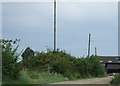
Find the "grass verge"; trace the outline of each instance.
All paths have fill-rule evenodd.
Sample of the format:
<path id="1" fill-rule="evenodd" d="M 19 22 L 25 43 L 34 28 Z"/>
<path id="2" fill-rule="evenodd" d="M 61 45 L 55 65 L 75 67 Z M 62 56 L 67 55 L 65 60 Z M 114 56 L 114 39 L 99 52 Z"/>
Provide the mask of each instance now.
<path id="1" fill-rule="evenodd" d="M 19 79 L 18 80 L 14 80 L 8 79 L 4 81 L 3 80 L 3 84 L 46 84 L 50 83 L 64 81 L 69 79 L 64 77 L 60 74 L 54 73 L 42 72 L 32 71 L 28 71 L 24 72 L 26 71 L 21 71 L 21 75 Z"/>

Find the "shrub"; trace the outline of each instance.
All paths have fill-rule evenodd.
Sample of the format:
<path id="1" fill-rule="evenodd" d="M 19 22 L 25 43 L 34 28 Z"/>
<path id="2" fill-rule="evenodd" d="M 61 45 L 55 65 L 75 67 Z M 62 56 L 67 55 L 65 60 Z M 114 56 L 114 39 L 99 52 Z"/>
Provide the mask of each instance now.
<path id="1" fill-rule="evenodd" d="M 23 52 L 21 56 L 23 57 L 23 59 L 22 64 L 24 69 L 27 69 L 29 66 L 29 59 L 34 56 L 34 51 L 28 47 L 27 47 L 24 52 Z"/>
<path id="2" fill-rule="evenodd" d="M 14 79 L 18 79 L 20 74 L 19 75 L 20 69 L 20 67 L 18 61 L 17 63 L 18 59 L 18 54 L 16 53 L 18 46 L 15 48 L 13 48 L 13 45 L 17 43 L 16 42 L 19 40 L 11 41 L 13 40 L 2 40 L 1 44 L 2 46 L 2 72 L 3 80 L 4 80 L 8 77 Z"/>
<path id="3" fill-rule="evenodd" d="M 87 61 L 86 58 L 77 58 L 75 64 L 76 68 L 79 72 L 82 78 L 83 77 L 84 78 L 85 74 L 86 76 L 89 75 L 89 66 Z"/>
<path id="4" fill-rule="evenodd" d="M 102 67 L 100 62 L 98 58 L 96 56 L 92 55 L 92 56 L 85 58 L 77 58 L 73 60 L 74 64 L 76 68 L 79 72 L 82 78 L 83 76 L 83 78 L 91 76 L 96 77 L 104 75 L 104 71 L 103 67 Z"/>
<path id="5" fill-rule="evenodd" d="M 98 60 L 97 56 L 92 55 L 92 56 L 86 58 L 88 64 L 90 76 L 91 75 L 95 77 L 97 77 L 105 75 L 104 73 L 104 69 L 101 64 L 99 58 Z"/>
<path id="6" fill-rule="evenodd" d="M 112 84 L 116 85 L 120 85 L 120 74 L 116 74 L 115 76 L 111 81 Z"/>
<path id="7" fill-rule="evenodd" d="M 36 55 L 29 60 L 30 62 L 29 69 L 30 69 L 34 70 L 33 69 L 40 71 L 44 71 L 51 72 L 57 73 L 56 72 L 63 75 L 64 76 L 70 78 L 77 77 L 78 74 L 77 71 L 74 66 L 71 60 L 72 60 L 73 57 L 69 54 L 68 54 L 64 51 L 57 51 L 55 52 L 51 50 L 50 49 L 47 53 L 41 52 Z"/>
<path id="8" fill-rule="evenodd" d="M 95 56 L 93 55 L 89 57 L 85 58 L 77 58 L 72 56 L 64 51 L 58 51 L 60 50 L 55 51 L 51 50 L 47 50 L 49 51 L 45 53 L 46 52 L 40 52 L 39 54 L 39 52 L 29 59 L 29 68 L 30 70 L 45 71 L 52 73 L 56 73 L 61 74 L 65 77 L 69 78 L 70 79 L 80 78 L 83 77 L 83 78 L 90 77 L 96 77 L 104 75 L 104 70 L 101 65 L 99 59 Z"/>

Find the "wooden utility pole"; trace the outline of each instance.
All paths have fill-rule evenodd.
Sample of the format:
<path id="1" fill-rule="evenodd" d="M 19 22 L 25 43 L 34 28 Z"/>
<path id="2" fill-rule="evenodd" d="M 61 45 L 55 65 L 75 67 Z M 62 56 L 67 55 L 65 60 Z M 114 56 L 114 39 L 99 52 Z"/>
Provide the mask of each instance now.
<path id="1" fill-rule="evenodd" d="M 56 0 L 54 0 L 54 51 L 56 51 Z"/>
<path id="2" fill-rule="evenodd" d="M 95 54 L 97 57 L 97 48 L 95 46 Z"/>
<path id="3" fill-rule="evenodd" d="M 88 45 L 88 58 L 90 55 L 90 44 L 91 38 L 91 34 L 89 34 L 89 38 Z"/>

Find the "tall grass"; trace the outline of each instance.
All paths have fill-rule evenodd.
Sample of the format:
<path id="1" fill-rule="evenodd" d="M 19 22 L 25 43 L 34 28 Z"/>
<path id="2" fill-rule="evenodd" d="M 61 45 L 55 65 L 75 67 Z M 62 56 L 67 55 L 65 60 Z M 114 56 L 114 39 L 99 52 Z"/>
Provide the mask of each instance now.
<path id="1" fill-rule="evenodd" d="M 114 78 L 112 79 L 111 83 L 115 85 L 120 85 L 120 74 L 116 74 Z"/>
<path id="2" fill-rule="evenodd" d="M 54 73 L 43 72 L 31 71 L 21 71 L 21 74 L 19 79 L 17 80 L 13 80 L 9 79 L 2 83 L 5 84 L 46 84 L 50 83 L 64 81 L 69 79 L 64 77 L 60 74 Z"/>

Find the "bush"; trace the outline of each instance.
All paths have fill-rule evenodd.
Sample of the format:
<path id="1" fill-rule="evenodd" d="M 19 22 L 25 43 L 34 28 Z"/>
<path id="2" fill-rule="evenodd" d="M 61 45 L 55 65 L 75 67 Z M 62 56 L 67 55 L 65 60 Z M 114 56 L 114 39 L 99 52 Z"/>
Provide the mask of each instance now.
<path id="1" fill-rule="evenodd" d="M 114 78 L 112 79 L 111 83 L 115 85 L 120 85 L 120 74 L 116 74 Z"/>
<path id="2" fill-rule="evenodd" d="M 100 61 L 99 60 L 96 56 L 92 55 L 92 56 L 85 58 L 77 58 L 73 60 L 73 62 L 76 68 L 79 72 L 79 74 L 82 76 L 79 76 L 83 78 L 90 77 L 95 77 L 104 76 L 105 74 L 104 73 L 104 69 L 101 65 Z"/>
<path id="3" fill-rule="evenodd" d="M 97 77 L 105 75 L 104 70 L 104 69 L 101 64 L 99 58 L 98 60 L 97 56 L 92 55 L 92 56 L 86 58 L 88 64 L 90 76 L 91 74 L 93 77 Z"/>
<path id="4" fill-rule="evenodd" d="M 33 70 L 44 71 L 57 73 L 61 74 L 65 77 L 69 78 L 70 79 L 80 78 L 83 77 L 83 78 L 92 76 L 95 77 L 103 76 L 104 74 L 104 70 L 99 60 L 96 56 L 93 55 L 89 57 L 85 58 L 77 58 L 72 56 L 64 51 L 59 51 L 59 50 L 55 52 L 51 50 L 50 50 L 46 53 L 42 52 L 35 54 L 35 56 L 29 59 L 29 69 Z"/>
<path id="5" fill-rule="evenodd" d="M 20 74 L 19 75 L 20 69 L 20 67 L 18 61 L 17 63 L 18 59 L 18 54 L 16 53 L 18 46 L 15 48 L 14 49 L 12 45 L 14 45 L 17 41 L 16 39 L 15 41 L 9 40 L 2 40 L 1 44 L 2 46 L 2 74 L 3 80 L 7 79 L 8 77 L 14 79 L 18 79 Z"/>
<path id="6" fill-rule="evenodd" d="M 28 47 L 27 47 L 24 52 L 23 52 L 21 56 L 23 57 L 23 59 L 22 63 L 23 69 L 27 69 L 29 66 L 29 59 L 34 56 L 34 51 Z"/>
<path id="7" fill-rule="evenodd" d="M 45 73 L 47 72 L 47 74 L 51 74 L 56 75 L 55 74 L 61 75 L 67 78 L 68 79 L 72 80 L 78 78 L 96 77 L 104 75 L 104 69 L 103 69 L 99 60 L 96 56 L 93 55 L 89 57 L 85 58 L 77 58 L 73 56 L 72 56 L 65 51 L 61 51 L 59 50 L 55 51 L 48 49 L 48 51 L 46 52 L 35 52 L 30 48 L 29 47 L 24 51 L 22 55 L 23 59 L 22 61 L 18 63 L 18 54 L 16 53 L 18 46 L 14 48 L 13 47 L 14 43 L 15 45 L 17 40 L 14 41 L 10 40 L 4 40 L 1 42 L 2 48 L 3 46 L 2 51 L 3 56 L 2 57 L 3 65 L 2 70 L 3 76 L 3 80 L 7 78 L 8 77 L 13 79 L 21 79 L 19 78 L 20 74 L 20 69 L 23 67 L 28 69 L 27 72 L 28 74 L 28 71 L 39 71 L 36 73 L 33 73 L 29 74 L 30 79 L 34 79 L 35 80 L 39 78 L 40 78 L 37 73 L 39 73 L 39 72 L 44 74 Z M 26 78 L 27 76 L 27 73 L 25 79 L 24 77 L 23 80 L 23 82 L 29 80 Z M 51 76 L 53 75 L 49 75 Z"/>
<path id="8" fill-rule="evenodd" d="M 63 75 L 63 76 L 67 77 L 71 79 L 73 77 L 78 75 L 78 72 L 76 75 L 76 70 L 71 60 L 71 58 L 74 58 L 69 54 L 65 53 L 65 51 L 57 51 L 55 52 L 51 50 L 50 49 L 47 53 L 41 52 L 42 53 L 38 53 L 28 61 L 31 61 L 28 63 L 30 63 L 29 65 L 29 69 L 33 70 L 34 68 L 34 70 L 43 71 L 52 72 L 56 73 L 56 72 Z"/>

